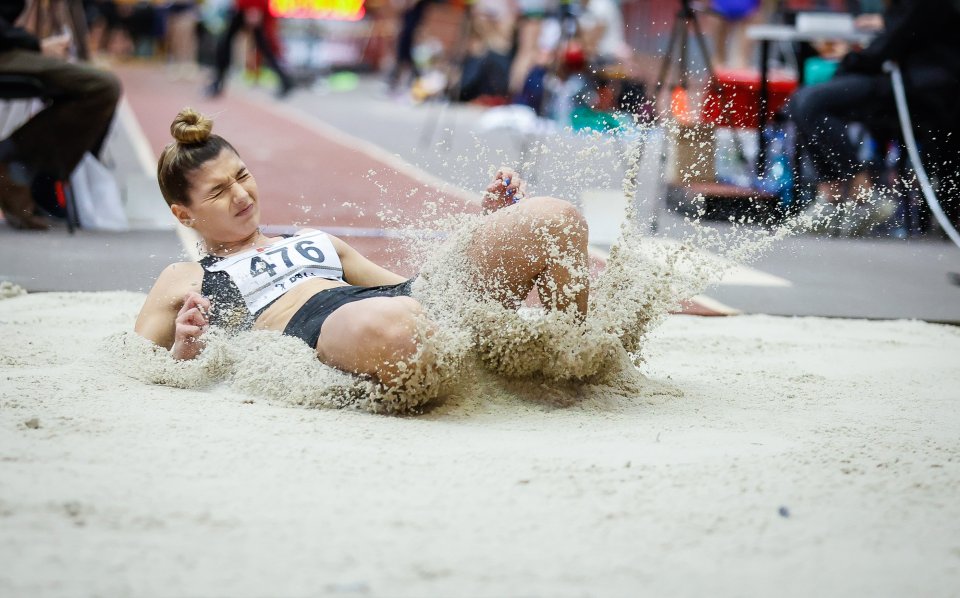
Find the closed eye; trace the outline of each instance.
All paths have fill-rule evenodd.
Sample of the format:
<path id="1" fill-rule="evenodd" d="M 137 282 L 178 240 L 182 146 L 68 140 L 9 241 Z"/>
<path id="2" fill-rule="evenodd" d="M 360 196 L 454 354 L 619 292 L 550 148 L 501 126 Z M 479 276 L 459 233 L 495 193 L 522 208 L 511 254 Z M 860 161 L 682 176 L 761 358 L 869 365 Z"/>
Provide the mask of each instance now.
<path id="1" fill-rule="evenodd" d="M 211 194 L 206 198 L 210 200 L 218 198 L 221 194 L 224 188 L 223 186 L 218 186 L 211 190 Z"/>
<path id="2" fill-rule="evenodd" d="M 228 183 L 215 186 L 211 191 L 209 197 L 208 195 L 207 200 L 217 199 L 226 188 L 230 187 L 234 183 Z M 249 172 L 246 168 L 241 168 L 236 174 L 234 178 L 236 182 L 244 180 L 251 176 Z"/>

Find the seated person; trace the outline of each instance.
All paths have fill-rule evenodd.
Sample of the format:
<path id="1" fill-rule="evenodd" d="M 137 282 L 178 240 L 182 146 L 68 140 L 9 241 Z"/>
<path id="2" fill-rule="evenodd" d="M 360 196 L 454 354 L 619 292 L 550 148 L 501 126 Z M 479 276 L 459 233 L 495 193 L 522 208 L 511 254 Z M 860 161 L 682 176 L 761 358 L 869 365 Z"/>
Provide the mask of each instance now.
<path id="1" fill-rule="evenodd" d="M 24 8 L 23 0 L 0 2 L 0 75 L 15 75 L 29 78 L 40 86 L 45 99 L 49 99 L 47 106 L 0 143 L 0 207 L 7 222 L 15 228 L 44 229 L 48 226 L 45 220 L 34 213 L 35 207 L 30 188 L 35 177 L 43 173 L 61 181 L 70 176 L 85 152 L 98 153 L 110 125 L 120 94 L 120 84 L 113 74 L 90 66 L 66 62 L 70 39 L 63 35 L 41 40 L 13 24 Z"/>
<path id="2" fill-rule="evenodd" d="M 847 133 L 848 122 L 865 120 L 880 110 L 895 114 L 893 90 L 889 75 L 882 71 L 884 61 L 896 61 L 904 73 L 908 99 L 927 105 L 943 105 L 943 114 L 952 114 L 949 108 L 954 100 L 960 75 L 960 10 L 952 0 L 893 0 L 883 15 L 883 30 L 864 50 L 846 53 L 831 81 L 799 89 L 790 100 L 790 113 L 810 153 L 818 178 L 818 203 L 837 203 L 869 193 L 869 175 Z"/>
<path id="3" fill-rule="evenodd" d="M 511 52 L 516 16 L 514 8 L 510 3 L 502 0 L 481 0 L 472 4 L 472 8 L 468 13 L 472 32 L 467 42 L 467 54 L 464 58 L 461 68 L 459 87 L 457 100 L 467 102 L 481 100 L 496 104 L 505 100 L 509 93 L 509 81 L 512 57 Z"/>
<path id="4" fill-rule="evenodd" d="M 232 146 L 222 137 L 211 134 L 212 122 L 195 111 L 183 109 L 170 127 L 176 141 L 165 148 L 158 163 L 158 180 L 163 195 L 176 219 L 200 234 L 207 255 L 198 262 L 173 263 L 162 272 L 147 297 L 135 325 L 136 333 L 169 350 L 176 360 L 194 359 L 205 347 L 204 335 L 212 324 L 231 331 L 256 329 L 273 330 L 302 339 L 324 363 L 351 373 L 370 376 L 388 388 L 402 383 L 403 369 L 417 356 L 423 340 L 418 323 L 422 317 L 422 305 L 410 296 L 413 279 L 408 280 L 368 260 L 344 241 L 317 230 L 302 230 L 290 238 L 270 237 L 259 231 L 260 202 L 256 181 Z M 586 316 L 588 295 L 586 222 L 571 204 L 554 198 L 523 198 L 524 183 L 514 172 L 502 168 L 484 196 L 485 217 L 466 251 L 473 266 L 474 291 L 514 308 L 536 287 L 545 308 L 569 313 L 578 322 Z"/>
<path id="5" fill-rule="evenodd" d="M 624 21 L 620 7 L 614 0 L 581 0 L 582 10 L 577 20 L 577 34 L 586 51 L 589 63 L 594 67 L 601 67 L 622 62 L 630 56 L 631 51 L 626 42 Z"/>

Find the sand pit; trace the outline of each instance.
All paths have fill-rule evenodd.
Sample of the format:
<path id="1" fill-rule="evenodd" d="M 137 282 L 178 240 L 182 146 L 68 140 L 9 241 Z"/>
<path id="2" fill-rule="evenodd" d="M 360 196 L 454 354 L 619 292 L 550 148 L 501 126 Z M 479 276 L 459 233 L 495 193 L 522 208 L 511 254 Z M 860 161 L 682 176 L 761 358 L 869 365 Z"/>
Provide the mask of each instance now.
<path id="1" fill-rule="evenodd" d="M 960 583 L 960 329 L 917 322 L 882 322 L 741 316 L 722 320 L 671 316 L 650 338 L 642 371 L 648 380 L 632 398 L 583 393 L 563 407 L 536 400 L 538 389 L 488 379 L 488 396 L 454 397 L 420 417 L 378 416 L 356 411 L 294 407 L 220 386 L 192 391 L 145 384 L 121 373 L 98 353 L 106 337 L 129 329 L 143 298 L 136 293 L 22 295 L 0 300 L 0 572 L 0 596 L 309 596 L 332 595 L 415 596 L 483 595 L 496 596 L 671 595 L 955 595 Z"/>

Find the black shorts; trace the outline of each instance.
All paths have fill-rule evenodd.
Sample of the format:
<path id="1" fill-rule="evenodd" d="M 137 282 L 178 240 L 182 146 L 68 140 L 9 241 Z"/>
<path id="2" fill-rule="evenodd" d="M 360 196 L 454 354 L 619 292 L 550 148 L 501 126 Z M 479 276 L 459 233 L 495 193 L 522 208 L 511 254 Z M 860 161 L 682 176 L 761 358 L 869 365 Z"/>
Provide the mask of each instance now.
<path id="1" fill-rule="evenodd" d="M 305 302 L 293 316 L 285 328 L 282 334 L 299 338 L 303 340 L 312 348 L 316 347 L 324 321 L 337 309 L 346 304 L 364 299 L 375 297 L 389 297 L 410 296 L 414 279 L 410 279 L 402 283 L 371 287 L 349 286 L 336 287 L 318 292 Z"/>

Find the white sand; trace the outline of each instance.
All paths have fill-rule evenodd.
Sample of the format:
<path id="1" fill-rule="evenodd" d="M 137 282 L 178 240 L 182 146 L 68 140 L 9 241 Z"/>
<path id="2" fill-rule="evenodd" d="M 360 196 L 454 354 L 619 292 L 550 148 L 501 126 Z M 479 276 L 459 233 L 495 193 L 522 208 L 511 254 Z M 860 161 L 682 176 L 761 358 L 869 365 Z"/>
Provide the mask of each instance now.
<path id="1" fill-rule="evenodd" d="M 541 405 L 489 380 L 492 395 L 453 399 L 421 417 L 396 418 L 356 412 L 288 407 L 226 388 L 187 390 L 147 385 L 122 375 L 97 356 L 104 337 L 129 328 L 142 300 L 141 294 L 29 294 L 0 302 L 0 596 L 314 596 L 325 595 L 448 596 L 718 595 L 777 596 L 957 596 L 960 590 L 960 329 L 915 322 L 883 322 L 742 316 L 724 319 L 672 317 L 651 338 L 643 371 L 651 380 L 642 397 L 586 397 L 564 408 Z"/>

